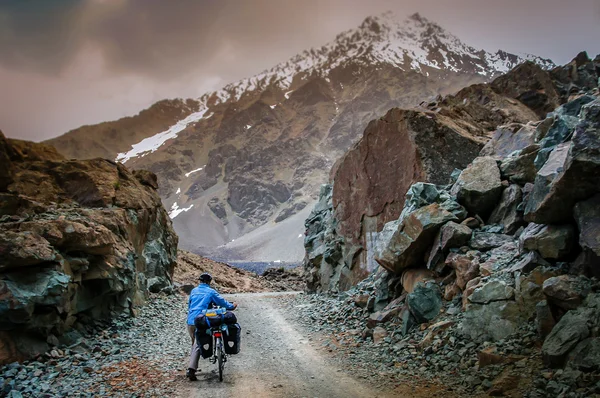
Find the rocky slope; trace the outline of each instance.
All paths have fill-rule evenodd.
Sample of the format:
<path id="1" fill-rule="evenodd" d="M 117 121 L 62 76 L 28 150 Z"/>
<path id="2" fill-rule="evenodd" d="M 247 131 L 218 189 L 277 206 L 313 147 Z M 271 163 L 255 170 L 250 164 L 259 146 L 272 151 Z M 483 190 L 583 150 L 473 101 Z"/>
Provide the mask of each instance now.
<path id="1" fill-rule="evenodd" d="M 365 279 L 353 285 L 350 281 L 358 263 L 342 265 L 345 244 L 354 237 L 339 235 L 343 221 L 337 219 L 330 186 L 323 186 L 322 198 L 307 225 L 315 234 L 307 236 L 307 265 L 309 288 L 332 292 L 334 297 L 315 296 L 295 303 L 299 318 L 312 319 L 312 329 L 326 333 L 336 347 L 354 360 L 354 367 L 384 370 L 392 379 L 416 372 L 427 378 L 445 376 L 448 385 L 464 394 L 479 394 L 534 397 L 557 396 L 583 397 L 599 395 L 600 358 L 598 354 L 600 322 L 600 216 L 600 102 L 598 84 L 600 65 L 580 55 L 570 64 L 549 73 L 554 89 L 534 92 L 539 97 L 528 106 L 545 110 L 552 101 L 569 100 L 537 122 L 515 122 L 498 128 L 476 158 L 442 184 L 415 182 L 408 188 L 401 210 L 374 235 L 371 250 L 374 267 Z M 512 97 L 533 98 L 506 88 L 532 84 L 530 78 L 521 83 L 514 77 L 501 80 L 499 86 Z M 567 98 L 561 90 L 565 82 L 554 79 L 567 70 L 571 77 L 588 74 L 588 80 L 569 83 Z M 384 155 L 369 167 L 387 169 L 389 161 Z M 335 175 L 345 166 L 342 161 Z"/>
<path id="2" fill-rule="evenodd" d="M 416 14 L 401 22 L 389 14 L 366 19 L 358 28 L 341 34 L 332 42 L 318 49 L 311 49 L 258 75 L 227 86 L 193 101 L 158 104 L 136 117 L 97 126 L 88 126 L 51 141 L 67 157 L 90 156 L 80 150 L 85 145 L 92 145 L 93 155 L 109 155 L 133 169 L 142 168 L 149 169 L 158 175 L 161 195 L 181 239 L 182 248 L 224 259 L 299 261 L 302 257 L 302 224 L 316 199 L 320 184 L 327 180 L 326 170 L 356 141 L 369 121 L 393 107 L 415 106 L 425 98 L 454 92 L 469 84 L 486 81 L 514 67 L 525 59 L 505 52 L 490 53 L 468 46 L 436 24 Z M 543 67 L 552 67 L 552 62 L 526 55 Z M 136 140 L 129 139 L 134 128 Z"/>
<path id="3" fill-rule="evenodd" d="M 315 290 L 346 289 L 363 279 L 378 266 L 373 256 L 377 238 L 386 223 L 398 219 L 407 203 L 418 206 L 422 192 L 410 191 L 409 187 L 415 182 L 424 181 L 439 184 L 447 183 L 455 170 L 464 169 L 493 136 L 491 143 L 485 149 L 488 153 L 499 151 L 498 155 L 506 155 L 535 139 L 534 130 L 548 128 L 548 120 L 521 127 L 528 122 L 534 122 L 549 109 L 553 109 L 561 103 L 561 88 L 567 84 L 554 78 L 567 72 L 579 78 L 573 70 L 587 71 L 600 65 L 600 58 L 592 62 L 585 54 L 586 63 L 581 64 L 582 57 L 578 56 L 572 63 L 549 72 L 530 62 L 525 63 L 488 84 L 473 85 L 443 99 L 425 104 L 420 108 L 409 110 L 392 109 L 382 119 L 371 121 L 362 138 L 336 165 L 331 172 L 332 186 L 324 189 L 319 202 L 306 222 L 306 253 L 305 264 L 309 273 L 309 288 Z M 570 95 L 597 83 L 598 72 L 594 69 L 594 74 L 587 74 L 583 82 L 571 80 Z M 540 167 L 548 155 L 550 148 L 541 148 L 538 162 Z M 485 218 L 492 209 L 483 209 L 481 216 Z M 519 130 L 529 131 L 528 135 L 516 135 Z M 521 141 L 512 142 L 513 136 L 523 137 Z M 516 179 L 520 181 L 526 176 L 520 176 Z M 566 124 L 561 131 L 568 131 Z M 527 177 L 535 173 L 529 170 Z M 538 156 L 532 152 L 529 156 Z"/>
<path id="4" fill-rule="evenodd" d="M 49 343 L 68 340 L 68 331 L 79 324 L 125 312 L 134 313 L 136 307 L 145 302 L 148 292 L 156 292 L 169 287 L 176 258 L 178 239 L 157 193 L 156 175 L 146 171 L 129 172 L 123 165 L 100 159 L 82 161 L 66 160 L 48 145 L 6 139 L 0 132 L 0 313 L 2 319 L 0 337 L 0 362 L 5 363 L 46 351 Z"/>

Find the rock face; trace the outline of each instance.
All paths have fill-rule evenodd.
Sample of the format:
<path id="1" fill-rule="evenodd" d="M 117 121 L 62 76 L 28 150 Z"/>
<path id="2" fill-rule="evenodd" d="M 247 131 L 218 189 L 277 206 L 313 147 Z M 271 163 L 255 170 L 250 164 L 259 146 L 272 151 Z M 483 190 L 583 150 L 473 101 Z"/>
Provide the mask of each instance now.
<path id="1" fill-rule="evenodd" d="M 494 159 L 490 157 L 477 157 L 460 175 L 457 181 L 450 192 L 456 196 L 458 202 L 464 206 L 473 215 L 478 215 L 484 218 L 489 216 L 502 192 L 502 188 L 500 176 L 500 172 Z"/>
<path id="2" fill-rule="evenodd" d="M 145 301 L 148 291 L 158 291 L 171 285 L 171 277 L 177 254 L 177 237 L 172 229 L 170 220 L 156 192 L 156 176 L 147 172 L 130 173 L 124 166 L 105 160 L 67 161 L 49 146 L 5 139 L 0 133 L 0 158 L 6 159 L 12 180 L 0 190 L 0 280 L 3 345 L 9 351 L 2 353 L 2 362 L 23 358 L 36 352 L 20 352 L 18 347 L 28 346 L 23 342 L 38 336 L 60 336 L 78 322 L 110 316 L 115 313 L 130 311 Z"/>

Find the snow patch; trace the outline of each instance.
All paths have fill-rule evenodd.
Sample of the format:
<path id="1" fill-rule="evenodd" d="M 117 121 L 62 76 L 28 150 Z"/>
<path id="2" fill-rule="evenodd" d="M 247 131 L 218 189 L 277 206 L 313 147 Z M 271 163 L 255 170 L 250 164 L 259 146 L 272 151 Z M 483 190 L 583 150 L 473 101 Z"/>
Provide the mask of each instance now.
<path id="1" fill-rule="evenodd" d="M 181 188 L 178 188 L 176 192 L 176 194 L 180 194 L 181 192 Z"/>
<path id="2" fill-rule="evenodd" d="M 155 152 L 159 148 L 168 140 L 176 138 L 180 132 L 184 130 L 189 124 L 196 122 L 202 119 L 206 111 L 208 110 L 205 105 L 202 105 L 199 111 L 191 114 L 187 117 L 177 122 L 167 130 L 145 139 L 136 144 L 132 145 L 132 149 L 127 152 L 117 154 L 116 161 L 124 163 L 133 158 L 146 156 L 147 154 Z"/>
<path id="3" fill-rule="evenodd" d="M 197 169 L 191 171 L 187 173 L 185 173 L 185 177 L 190 177 L 188 176 L 196 172 L 203 170 L 203 168 L 207 165 L 204 165 L 204 166 Z"/>
<path id="4" fill-rule="evenodd" d="M 187 212 L 188 211 L 195 206 L 192 203 L 189 207 L 185 208 L 179 208 L 177 202 L 173 203 L 173 204 L 169 213 L 169 217 L 172 219 L 173 219 L 183 212 Z"/>

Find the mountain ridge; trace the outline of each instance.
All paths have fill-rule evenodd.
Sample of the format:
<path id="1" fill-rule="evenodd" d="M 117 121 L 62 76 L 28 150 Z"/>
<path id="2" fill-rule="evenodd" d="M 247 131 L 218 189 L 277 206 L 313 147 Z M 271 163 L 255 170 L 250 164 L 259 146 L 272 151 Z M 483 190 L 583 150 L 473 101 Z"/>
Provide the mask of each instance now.
<path id="1" fill-rule="evenodd" d="M 399 23 L 388 13 L 366 18 L 358 28 L 341 33 L 331 42 L 317 49 L 311 49 L 254 76 L 228 85 L 222 89 L 185 102 L 186 108 L 175 117 L 167 129 L 154 128 L 155 134 L 149 135 L 114 154 L 113 158 L 134 169 L 145 168 L 157 174 L 163 203 L 169 209 L 184 249 L 205 255 L 219 256 L 224 251 L 233 259 L 258 261 L 267 260 L 299 261 L 303 251 L 300 240 L 289 250 L 281 251 L 255 237 L 273 240 L 273 232 L 254 232 L 251 244 L 243 241 L 245 235 L 258 229 L 282 228 L 293 237 L 303 233 L 303 220 L 281 223 L 315 203 L 320 185 L 326 182 L 328 171 L 334 163 L 360 136 L 369 121 L 384 114 L 392 107 L 414 107 L 425 99 L 455 92 L 469 84 L 485 82 L 524 59 L 504 52 L 494 54 L 468 46 L 436 24 L 416 14 Z M 71 149 L 59 138 L 50 142 L 68 156 Z M 548 68 L 552 62 L 530 56 Z M 157 114 L 166 114 L 160 109 L 154 109 Z"/>

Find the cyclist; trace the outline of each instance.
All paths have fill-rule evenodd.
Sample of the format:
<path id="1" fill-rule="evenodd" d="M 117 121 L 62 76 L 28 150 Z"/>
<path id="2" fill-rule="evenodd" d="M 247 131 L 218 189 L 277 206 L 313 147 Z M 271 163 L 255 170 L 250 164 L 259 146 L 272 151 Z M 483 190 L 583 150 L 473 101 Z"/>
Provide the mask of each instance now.
<path id="1" fill-rule="evenodd" d="M 226 308 L 228 310 L 234 310 L 237 306 L 236 302 L 231 303 L 226 300 L 215 290 L 210 287 L 212 276 L 207 273 L 202 273 L 199 278 L 200 284 L 191 291 L 188 303 L 188 307 L 187 328 L 192 340 L 192 346 L 189 364 L 186 376 L 191 381 L 197 380 L 196 375 L 198 364 L 201 354 L 201 349 L 195 340 L 195 329 L 194 321 L 196 317 L 200 315 L 202 311 L 212 307 L 213 305 Z"/>

